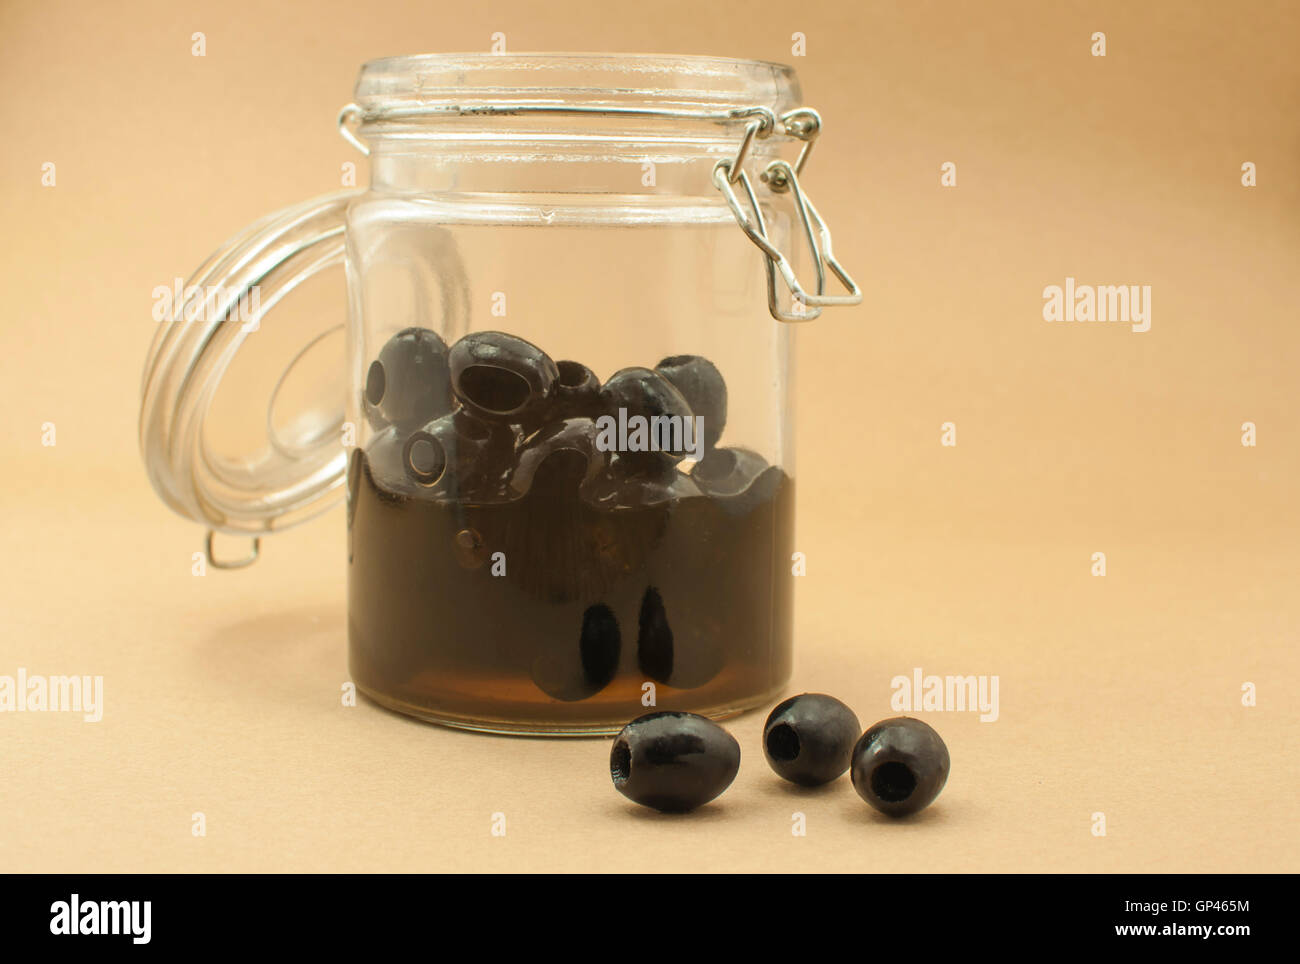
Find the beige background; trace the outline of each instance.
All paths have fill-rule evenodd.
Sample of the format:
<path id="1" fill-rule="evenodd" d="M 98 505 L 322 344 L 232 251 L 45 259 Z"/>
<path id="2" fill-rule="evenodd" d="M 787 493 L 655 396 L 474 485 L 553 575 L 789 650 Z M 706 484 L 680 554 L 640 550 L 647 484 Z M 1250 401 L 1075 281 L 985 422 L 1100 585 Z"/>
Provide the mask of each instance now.
<path id="1" fill-rule="evenodd" d="M 1160 3 L 648 3 L 616 7 L 563 2 L 78 3 L 9 1 L 0 7 L 4 231 L 0 246 L 0 457 L 5 515 L 0 583 L 0 672 L 104 674 L 108 708 L 97 726 L 55 713 L 0 715 L 0 870 L 40 870 L 1289 870 L 1296 871 L 1297 611 L 1297 371 L 1300 361 L 1294 274 L 1300 247 L 1300 21 L 1293 5 Z M 345 709 L 342 514 L 272 539 L 254 571 L 190 576 L 201 532 L 157 503 L 141 470 L 134 429 L 153 287 L 186 273 L 240 225 L 296 199 L 334 189 L 349 151 L 332 126 L 362 60 L 385 54 L 486 49 L 495 30 L 516 50 L 667 51 L 790 60 L 790 34 L 807 34 L 807 56 L 796 60 L 807 98 L 828 120 L 807 184 L 836 228 L 837 253 L 865 279 L 866 305 L 800 329 L 800 546 L 810 561 L 798 595 L 795 691 L 831 690 L 870 721 L 890 714 L 889 678 L 912 670 L 1001 676 L 1001 720 L 983 725 L 970 714 L 931 714 L 952 749 L 953 775 L 939 804 L 911 823 L 885 824 L 842 781 L 819 792 L 794 792 L 774 780 L 759 753 L 760 712 L 731 723 L 747 755 L 734 788 L 691 818 L 664 818 L 629 805 L 608 786 L 606 741 L 510 740 L 439 730 L 364 705 Z M 1041 290 L 1064 279 L 1153 286 L 1152 330 L 1043 323 Z M 941 162 L 958 164 L 958 187 L 939 188 Z M 957 423 L 958 447 L 939 446 L 942 422 Z M 1240 185 L 1242 162 L 1258 164 L 1259 187 Z M 1258 424 L 1258 447 L 1240 445 L 1242 422 Z M 1095 30 L 1107 32 L 1108 56 L 1089 56 Z M 1108 576 L 1089 575 L 1094 551 L 1108 554 Z M 791 812 L 807 814 L 807 837 L 790 835 Z M 190 56 L 192 32 L 206 32 L 207 57 Z M 190 836 L 193 812 L 207 814 L 207 838 Z M 1241 706 L 1242 682 L 1258 685 L 1258 706 Z M 44 161 L 57 163 L 57 187 L 40 186 Z M 1108 836 L 1090 834 L 1092 812 L 1106 812 Z M 57 447 L 40 446 L 45 421 L 57 423 Z M 507 836 L 488 833 L 495 811 L 507 814 Z"/>

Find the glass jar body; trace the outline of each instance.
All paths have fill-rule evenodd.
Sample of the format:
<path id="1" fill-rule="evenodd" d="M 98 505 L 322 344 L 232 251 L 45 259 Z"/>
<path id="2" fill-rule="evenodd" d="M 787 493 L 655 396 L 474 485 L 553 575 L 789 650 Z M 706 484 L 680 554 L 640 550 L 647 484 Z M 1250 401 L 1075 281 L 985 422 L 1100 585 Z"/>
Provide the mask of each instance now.
<path id="1" fill-rule="evenodd" d="M 793 532 L 792 329 L 768 315 L 762 259 L 709 181 L 714 159 L 737 145 L 735 131 L 707 143 L 648 145 L 644 136 L 483 145 L 373 141 L 371 188 L 347 212 L 349 423 L 356 428 L 348 473 L 349 664 L 354 680 L 367 695 L 392 708 L 433 721 L 489 732 L 608 733 L 651 707 L 726 716 L 766 700 L 787 682 L 791 665 Z M 776 211 L 767 212 L 773 238 L 789 239 L 789 223 Z"/>

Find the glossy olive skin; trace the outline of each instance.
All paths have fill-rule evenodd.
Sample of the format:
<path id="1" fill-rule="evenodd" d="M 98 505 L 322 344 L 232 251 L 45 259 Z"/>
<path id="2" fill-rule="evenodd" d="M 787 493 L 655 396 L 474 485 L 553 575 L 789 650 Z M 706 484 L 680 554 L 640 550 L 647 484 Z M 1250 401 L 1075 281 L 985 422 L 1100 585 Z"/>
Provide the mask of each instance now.
<path id="1" fill-rule="evenodd" d="M 864 733 L 853 750 L 851 777 L 857 793 L 873 807 L 886 815 L 900 817 L 916 813 L 928 806 L 942 791 L 950 772 L 950 756 L 944 741 L 932 727 L 919 719 L 900 717 L 880 721 Z"/>
<path id="2" fill-rule="evenodd" d="M 540 476 L 544 482 L 552 480 L 571 489 L 574 495 L 584 491 L 605 469 L 609 461 L 609 454 L 600 450 L 596 444 L 598 429 L 593 419 L 576 417 L 548 424 L 528 438 L 519 449 L 509 483 L 512 493 L 519 498 L 528 494 Z"/>
<path id="3" fill-rule="evenodd" d="M 601 389 L 601 397 L 606 413 L 617 418 L 619 409 L 624 409 L 628 417 L 641 416 L 648 420 L 661 416 L 691 420 L 693 413 L 685 398 L 669 380 L 659 373 L 646 368 L 633 367 L 620 370 L 610 377 Z M 683 423 L 681 436 L 667 438 L 668 443 L 680 443 L 670 450 L 619 454 L 625 459 L 649 466 L 656 463 L 680 461 L 687 454 L 686 437 L 687 426 Z M 693 432 L 693 422 L 688 429 Z"/>
<path id="4" fill-rule="evenodd" d="M 676 501 L 701 496 L 701 490 L 691 477 L 679 471 L 671 460 L 659 458 L 657 453 L 612 453 L 607 469 L 584 490 L 584 495 L 597 505 L 602 507 L 625 506 L 641 507 L 663 505 Z"/>
<path id="5" fill-rule="evenodd" d="M 505 477 L 513 467 L 514 433 L 507 427 L 480 419 L 462 409 L 429 422 L 406 438 L 402 450 L 402 469 L 408 481 L 424 490 L 450 496 L 485 497 L 503 486 Z"/>
<path id="6" fill-rule="evenodd" d="M 725 511 L 735 514 L 744 514 L 756 506 L 770 501 L 784 476 L 780 469 L 769 465 L 762 456 L 747 449 L 723 447 L 709 450 L 701 461 L 692 469 L 691 477 L 703 492 L 714 498 Z"/>
<path id="7" fill-rule="evenodd" d="M 389 426 L 374 436 L 366 446 L 366 453 L 371 472 L 377 482 L 393 493 L 408 495 L 420 491 L 420 486 L 409 478 L 404 467 L 405 445 L 411 434 L 395 426 Z"/>
<path id="8" fill-rule="evenodd" d="M 686 622 L 671 618 L 659 589 L 649 586 L 643 593 L 637 621 L 637 665 L 645 677 L 678 689 L 693 689 L 704 685 L 716 677 L 725 664 L 724 647 L 716 636 Z"/>
<path id="9" fill-rule="evenodd" d="M 413 327 L 400 331 L 387 341 L 367 371 L 363 393 L 366 413 L 373 427 L 386 423 L 408 430 L 413 430 L 451 410 L 452 406 L 447 346 L 438 333 L 425 329 Z"/>
<path id="10" fill-rule="evenodd" d="M 789 698 L 773 709 L 765 724 L 763 738 L 764 753 L 770 766 L 782 778 L 803 786 L 818 786 L 832 781 L 849 769 L 855 745 L 861 732 L 857 716 L 841 701 L 825 694 L 808 693 Z"/>
<path id="11" fill-rule="evenodd" d="M 531 668 L 532 679 L 539 688 L 555 699 L 570 702 L 586 699 L 594 695 L 611 682 L 617 672 L 621 647 L 621 633 L 616 616 L 606 605 L 596 603 L 584 611 L 580 631 L 572 636 L 559 635 L 542 640 Z"/>
<path id="12" fill-rule="evenodd" d="M 703 418 L 704 439 L 706 448 L 711 449 L 717 445 L 725 427 L 727 415 L 727 388 L 720 372 L 711 361 L 699 355 L 676 355 L 661 360 L 655 369 L 675 386 L 685 399 L 694 414 Z"/>
<path id="13" fill-rule="evenodd" d="M 615 739 L 610 756 L 611 777 L 617 791 L 637 803 L 663 812 L 687 812 L 713 800 L 728 788 L 737 774 L 740 761 L 740 747 L 734 737 L 716 723 L 695 714 L 676 712 L 656 712 L 639 717 L 627 724 Z"/>
<path id="14" fill-rule="evenodd" d="M 525 425 L 535 422 L 552 403 L 560 374 L 555 362 L 538 347 L 518 337 L 497 331 L 466 334 L 452 346 L 448 358 L 452 389 L 456 397 L 467 410 L 483 419 Z"/>

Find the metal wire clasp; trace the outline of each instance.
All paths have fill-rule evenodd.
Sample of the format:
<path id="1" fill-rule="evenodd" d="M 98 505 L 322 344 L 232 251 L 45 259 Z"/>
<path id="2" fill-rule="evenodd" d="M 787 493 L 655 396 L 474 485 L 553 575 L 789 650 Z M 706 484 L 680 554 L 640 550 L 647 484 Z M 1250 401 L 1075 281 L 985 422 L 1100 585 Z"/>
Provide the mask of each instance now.
<path id="1" fill-rule="evenodd" d="M 214 530 L 209 529 L 206 534 L 204 554 L 209 565 L 216 569 L 225 570 L 241 569 L 252 565 L 258 560 L 260 553 L 260 538 L 253 538 L 250 553 L 243 558 L 235 560 L 219 560 L 214 553 L 213 546 Z"/>
<path id="2" fill-rule="evenodd" d="M 862 294 L 856 283 L 834 256 L 829 227 L 803 190 L 798 177 L 805 166 L 821 127 L 820 116 L 811 108 L 800 108 L 784 114 L 779 120 L 782 134 L 802 140 L 803 146 L 794 164 L 781 159 L 770 162 L 759 178 L 775 193 L 791 193 L 803 232 L 813 257 L 817 280 L 815 293 L 808 292 L 799 281 L 788 258 L 769 238 L 765 221 L 750 180 L 742 165 L 754 139 L 769 137 L 777 125 L 763 130 L 758 120 L 752 121 L 736 155 L 730 160 L 720 160 L 714 167 L 713 182 L 723 196 L 741 228 L 766 257 L 765 266 L 768 282 L 768 306 L 774 318 L 786 322 L 805 322 L 819 317 L 821 307 L 861 304 Z M 786 284 L 796 307 L 790 311 L 782 309 L 777 296 L 776 277 L 778 273 Z M 825 295 L 825 268 L 830 269 L 848 293 L 841 295 Z M 748 200 L 749 212 L 742 206 L 734 188 L 734 183 L 740 183 Z"/>
<path id="3" fill-rule="evenodd" d="M 339 132 L 343 139 L 353 146 L 364 156 L 369 156 L 371 149 L 357 136 L 356 129 L 364 119 L 364 112 L 356 103 L 348 103 L 340 111 L 336 121 Z"/>

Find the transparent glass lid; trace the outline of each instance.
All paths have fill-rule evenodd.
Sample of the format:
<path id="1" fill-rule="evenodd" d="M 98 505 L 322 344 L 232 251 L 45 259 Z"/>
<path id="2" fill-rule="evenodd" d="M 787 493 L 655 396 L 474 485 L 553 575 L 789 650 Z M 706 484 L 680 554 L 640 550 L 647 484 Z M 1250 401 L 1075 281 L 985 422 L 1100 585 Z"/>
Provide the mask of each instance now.
<path id="1" fill-rule="evenodd" d="M 778 63 L 707 56 L 587 53 L 449 53 L 390 57 L 364 63 L 355 90 L 355 102 L 365 109 L 398 108 L 404 104 L 433 105 L 460 108 L 484 104 L 561 102 L 570 105 L 653 103 L 701 108 L 761 104 L 779 111 L 795 105 L 801 95 L 793 68 Z"/>
<path id="2" fill-rule="evenodd" d="M 343 265 L 343 214 L 355 192 L 317 198 L 269 216 L 223 246 L 187 281 L 154 292 L 155 335 L 144 369 L 139 433 L 143 457 L 152 484 L 170 508 L 216 531 L 256 535 L 295 524 L 326 509 L 342 497 L 345 468 L 347 373 L 344 325 L 346 302 L 343 271 L 325 271 Z M 268 313 L 291 290 L 295 295 L 288 308 Z"/>

